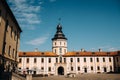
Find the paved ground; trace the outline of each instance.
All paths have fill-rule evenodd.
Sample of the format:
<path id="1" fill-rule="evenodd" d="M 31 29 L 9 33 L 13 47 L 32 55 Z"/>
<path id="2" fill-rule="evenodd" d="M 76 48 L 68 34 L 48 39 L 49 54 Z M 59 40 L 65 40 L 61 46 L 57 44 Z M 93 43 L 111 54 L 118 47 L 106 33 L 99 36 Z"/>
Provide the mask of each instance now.
<path id="1" fill-rule="evenodd" d="M 72 78 L 74 77 L 69 77 L 69 78 L 65 76 L 57 76 L 43 77 L 34 77 L 33 80 L 120 80 L 120 74 L 79 74 L 81 75 L 76 75 L 76 77 Z"/>

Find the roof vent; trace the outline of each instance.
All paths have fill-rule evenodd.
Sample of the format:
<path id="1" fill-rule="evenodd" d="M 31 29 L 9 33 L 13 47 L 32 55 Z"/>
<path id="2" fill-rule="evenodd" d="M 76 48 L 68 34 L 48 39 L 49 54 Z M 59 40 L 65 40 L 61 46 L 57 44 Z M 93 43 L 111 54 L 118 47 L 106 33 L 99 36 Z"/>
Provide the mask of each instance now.
<path id="1" fill-rule="evenodd" d="M 33 51 L 38 52 L 38 48 L 34 48 L 36 49 Z"/>
<path id="2" fill-rule="evenodd" d="M 102 52 L 102 49 L 99 49 L 99 52 Z"/>
<path id="3" fill-rule="evenodd" d="M 85 51 L 82 47 L 81 52 L 85 52 Z"/>

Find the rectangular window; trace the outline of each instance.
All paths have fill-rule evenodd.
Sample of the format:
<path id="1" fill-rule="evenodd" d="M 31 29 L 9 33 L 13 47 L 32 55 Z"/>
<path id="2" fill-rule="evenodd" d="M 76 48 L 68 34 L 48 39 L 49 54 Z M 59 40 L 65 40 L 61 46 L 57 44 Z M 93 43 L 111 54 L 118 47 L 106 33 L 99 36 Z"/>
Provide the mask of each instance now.
<path id="1" fill-rule="evenodd" d="M 64 58 L 64 63 L 66 63 L 66 58 Z"/>
<path id="2" fill-rule="evenodd" d="M 41 67 L 42 72 L 44 69 L 44 67 Z"/>
<path id="3" fill-rule="evenodd" d="M 117 62 L 119 62 L 119 58 L 117 56 L 116 58 Z"/>
<path id="4" fill-rule="evenodd" d="M 60 63 L 62 63 L 62 56 L 60 56 Z"/>
<path id="5" fill-rule="evenodd" d="M 9 57 L 11 53 L 11 46 L 9 46 L 8 53 Z"/>
<path id="6" fill-rule="evenodd" d="M 13 27 L 11 25 L 11 36 L 12 38 Z"/>
<path id="7" fill-rule="evenodd" d="M 2 13 L 0 9 L 0 26 L 1 24 L 2 17 L 1 19 L 2 16 Z"/>
<path id="8" fill-rule="evenodd" d="M 48 71 L 51 71 L 51 67 L 50 68 L 49 66 Z"/>
<path id="9" fill-rule="evenodd" d="M 103 58 L 103 62 L 105 62 L 105 58 Z"/>
<path id="10" fill-rule="evenodd" d="M 60 53 L 62 53 L 62 48 L 60 48 Z"/>
<path id="11" fill-rule="evenodd" d="M 56 63 L 58 63 L 58 58 L 56 58 Z"/>
<path id="12" fill-rule="evenodd" d="M 20 59 L 19 57 L 19 63 L 23 62 L 22 61 L 21 57 Z"/>
<path id="13" fill-rule="evenodd" d="M 78 67 L 78 71 L 80 71 L 80 67 Z"/>
<path id="14" fill-rule="evenodd" d="M 71 71 L 73 71 L 73 67 L 71 67 Z"/>
<path id="15" fill-rule="evenodd" d="M 109 62 L 111 62 L 111 58 L 109 58 Z"/>
<path id="16" fill-rule="evenodd" d="M 10 21 L 6 20 L 5 28 L 7 32 L 8 31 L 9 23 L 9 22 Z"/>
<path id="17" fill-rule="evenodd" d="M 15 58 L 15 50 L 13 49 L 12 57 Z"/>
<path id="18" fill-rule="evenodd" d="M 80 58 L 77 58 L 77 62 L 80 62 Z"/>
<path id="19" fill-rule="evenodd" d="M 100 68 L 101 67 L 97 66 L 97 70 L 100 70 Z"/>
<path id="20" fill-rule="evenodd" d="M 86 58 L 84 58 L 84 62 L 86 62 Z"/>
<path id="21" fill-rule="evenodd" d="M 38 62 L 37 61 L 36 57 L 35 59 L 34 57 L 34 63 Z"/>
<path id="22" fill-rule="evenodd" d="M 17 34 L 15 30 L 14 35 L 14 40 L 16 40 L 16 36 Z"/>
<path id="23" fill-rule="evenodd" d="M 28 57 L 26 63 L 29 63 L 29 59 Z"/>
<path id="24" fill-rule="evenodd" d="M 70 61 L 73 62 L 73 58 L 70 58 Z"/>
<path id="25" fill-rule="evenodd" d="M 97 62 L 99 62 L 99 58 L 95 58 L 97 59 Z"/>
<path id="26" fill-rule="evenodd" d="M 112 66 L 110 66 L 110 71 L 112 71 Z"/>
<path id="27" fill-rule="evenodd" d="M 91 66 L 91 70 L 93 70 L 93 66 Z"/>
<path id="28" fill-rule="evenodd" d="M 49 58 L 49 63 L 51 63 L 51 58 Z"/>
<path id="29" fill-rule="evenodd" d="M 44 58 L 41 58 L 41 62 L 44 63 Z"/>
<path id="30" fill-rule="evenodd" d="M 90 58 L 90 62 L 93 62 L 93 60 L 94 59 Z"/>

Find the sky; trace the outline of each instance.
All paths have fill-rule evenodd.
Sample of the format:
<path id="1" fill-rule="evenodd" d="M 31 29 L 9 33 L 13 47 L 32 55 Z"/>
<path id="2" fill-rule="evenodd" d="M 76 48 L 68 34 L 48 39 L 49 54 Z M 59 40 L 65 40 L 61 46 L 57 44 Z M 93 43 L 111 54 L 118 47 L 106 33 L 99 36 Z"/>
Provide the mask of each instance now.
<path id="1" fill-rule="evenodd" d="M 36 47 L 40 51 L 52 51 L 52 40 L 51 40 L 54 36 L 56 32 L 56 28 L 59 22 L 61 24 L 63 28 L 63 32 L 67 38 L 68 40 L 68 51 L 79 51 L 83 48 L 87 51 L 98 51 L 98 49 L 102 49 L 104 51 L 115 51 L 120 50 L 120 0 L 7 0 L 7 1 L 21 28 L 23 32 L 21 33 L 20 44 L 20 51 L 34 51 Z M 61 18 L 61 21 L 59 21 L 59 18 Z"/>

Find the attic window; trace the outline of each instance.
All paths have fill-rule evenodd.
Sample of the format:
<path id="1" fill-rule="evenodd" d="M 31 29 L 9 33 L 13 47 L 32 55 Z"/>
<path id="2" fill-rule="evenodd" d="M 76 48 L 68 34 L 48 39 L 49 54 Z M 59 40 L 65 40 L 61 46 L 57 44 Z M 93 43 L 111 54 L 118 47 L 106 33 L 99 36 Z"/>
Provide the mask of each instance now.
<path id="1" fill-rule="evenodd" d="M 43 55 L 44 55 L 44 52 L 40 53 Z"/>
<path id="2" fill-rule="evenodd" d="M 95 52 L 92 52 L 92 54 L 95 54 Z"/>
<path id="3" fill-rule="evenodd" d="M 79 52 L 76 52 L 76 55 L 79 55 Z"/>
<path id="4" fill-rule="evenodd" d="M 107 55 L 111 54 L 109 53 L 111 52 L 107 52 Z"/>
<path id="5" fill-rule="evenodd" d="M 26 55 L 26 52 L 23 52 L 23 55 Z"/>

